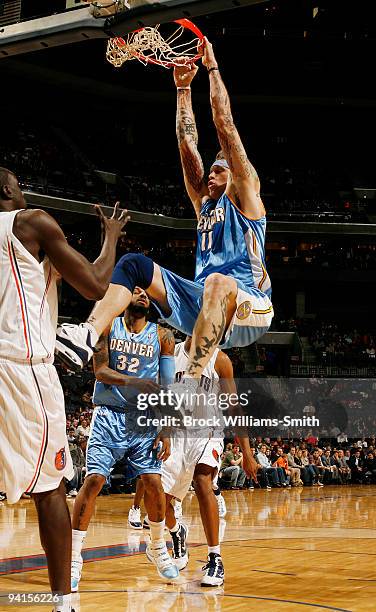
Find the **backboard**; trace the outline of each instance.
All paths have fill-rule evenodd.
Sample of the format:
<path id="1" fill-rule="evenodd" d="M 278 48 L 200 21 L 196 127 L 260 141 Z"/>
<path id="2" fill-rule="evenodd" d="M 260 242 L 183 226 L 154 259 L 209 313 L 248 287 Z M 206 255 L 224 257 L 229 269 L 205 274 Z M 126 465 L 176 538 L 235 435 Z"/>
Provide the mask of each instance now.
<path id="1" fill-rule="evenodd" d="M 6 58 L 11 56 L 61 45 L 65 45 L 95 38 L 109 38 L 115 36 L 121 36 L 135 29 L 184 18 L 190 18 L 266 2 L 270 0 L 153 0 L 130 0 L 130 6 L 126 0 L 103 0 L 99 2 L 86 3 L 60 13 L 13 24 L 5 26 L 0 29 L 0 58 Z"/>

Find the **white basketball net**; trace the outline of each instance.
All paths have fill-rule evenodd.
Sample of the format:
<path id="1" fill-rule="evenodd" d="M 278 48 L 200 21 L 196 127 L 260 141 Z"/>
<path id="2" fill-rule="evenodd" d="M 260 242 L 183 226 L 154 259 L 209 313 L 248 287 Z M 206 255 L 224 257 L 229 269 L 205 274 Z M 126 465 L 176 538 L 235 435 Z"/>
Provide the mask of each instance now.
<path id="1" fill-rule="evenodd" d="M 181 40 L 182 34 L 188 31 L 180 24 L 171 35 L 165 39 L 159 30 L 160 26 L 159 24 L 154 27 L 146 27 L 134 32 L 129 33 L 125 39 L 118 37 L 109 39 L 107 47 L 106 56 L 107 60 L 113 65 L 118 68 L 122 66 L 125 62 L 136 59 L 146 66 L 149 63 L 155 63 L 168 68 L 174 65 L 188 65 L 195 57 L 197 60 L 199 39 L 198 37 L 192 38 L 186 43 Z"/>

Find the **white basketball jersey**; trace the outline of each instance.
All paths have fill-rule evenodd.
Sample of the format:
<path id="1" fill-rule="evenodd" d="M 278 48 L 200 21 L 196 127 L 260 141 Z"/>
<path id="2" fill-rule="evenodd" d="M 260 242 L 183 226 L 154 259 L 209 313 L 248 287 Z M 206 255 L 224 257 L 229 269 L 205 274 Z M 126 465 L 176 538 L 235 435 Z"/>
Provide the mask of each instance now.
<path id="1" fill-rule="evenodd" d="M 17 210 L 10 212 L 0 212 L 0 359 L 5 359 L 30 362 L 35 364 L 39 362 L 53 362 L 55 344 L 58 307 L 56 279 L 57 274 L 46 255 L 40 264 L 27 250 L 13 233 L 13 225 L 15 216 L 22 211 Z"/>
<path id="2" fill-rule="evenodd" d="M 216 349 L 212 357 L 202 372 L 200 383 L 200 390 L 213 393 L 220 393 L 219 381 L 219 377 L 215 369 L 215 364 L 219 350 L 220 349 Z M 185 349 L 185 342 L 181 342 L 175 346 L 175 379 L 178 383 L 185 372 L 189 356 Z"/>

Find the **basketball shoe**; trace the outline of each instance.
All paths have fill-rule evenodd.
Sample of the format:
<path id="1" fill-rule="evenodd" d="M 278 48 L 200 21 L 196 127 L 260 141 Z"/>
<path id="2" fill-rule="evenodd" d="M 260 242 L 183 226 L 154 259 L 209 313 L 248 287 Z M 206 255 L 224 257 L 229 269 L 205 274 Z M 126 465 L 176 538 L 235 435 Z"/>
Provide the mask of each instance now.
<path id="1" fill-rule="evenodd" d="M 55 355 L 61 361 L 70 369 L 76 372 L 80 371 L 90 360 L 93 354 L 95 345 L 98 340 L 98 337 L 93 327 L 89 326 L 85 323 L 78 325 L 64 323 L 57 328 L 56 335 Z"/>
<path id="2" fill-rule="evenodd" d="M 81 553 L 80 555 L 72 555 L 71 570 L 71 590 L 73 593 L 78 591 L 78 586 L 81 579 L 82 572 L 83 560 Z"/>
<path id="3" fill-rule="evenodd" d="M 145 550 L 148 560 L 156 565 L 157 571 L 160 577 L 170 582 L 176 581 L 179 577 L 179 570 L 178 568 L 169 555 L 165 540 L 159 540 L 150 543 Z"/>
<path id="4" fill-rule="evenodd" d="M 136 508 L 132 506 L 129 511 L 128 516 L 128 524 L 131 528 L 139 530 L 142 530 L 143 527 L 141 521 L 141 511 L 140 507 Z"/>
<path id="5" fill-rule="evenodd" d="M 219 514 L 219 518 L 223 518 L 226 516 L 227 510 L 225 500 L 222 494 L 216 496 L 217 501 L 218 505 Z"/>
<path id="6" fill-rule="evenodd" d="M 173 548 L 172 549 L 172 556 L 175 563 L 179 570 L 183 570 L 187 566 L 189 557 L 186 544 L 186 539 L 188 535 L 188 527 L 180 523 L 178 532 L 170 532 L 172 539 Z"/>
<path id="7" fill-rule="evenodd" d="M 204 575 L 201 582 L 201 586 L 205 587 L 216 586 L 221 586 L 224 582 L 224 569 L 222 559 L 220 555 L 215 553 L 209 553 L 208 557 L 208 561 L 206 565 L 202 568 L 204 571 Z"/>

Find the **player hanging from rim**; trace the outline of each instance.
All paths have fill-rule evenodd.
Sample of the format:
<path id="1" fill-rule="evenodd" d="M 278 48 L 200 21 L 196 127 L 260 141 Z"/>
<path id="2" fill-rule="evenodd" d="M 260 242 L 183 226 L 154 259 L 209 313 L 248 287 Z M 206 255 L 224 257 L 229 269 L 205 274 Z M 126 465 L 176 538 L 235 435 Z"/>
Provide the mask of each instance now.
<path id="1" fill-rule="evenodd" d="M 195 281 L 189 281 L 155 264 L 142 254 L 128 254 L 120 259 L 114 271 L 110 287 L 104 299 L 95 306 L 87 322 L 78 326 L 63 325 L 57 332 L 57 354 L 72 367 L 80 368 L 93 354 L 87 341 L 88 331 L 93 345 L 109 322 L 122 311 L 124 304 L 129 303 L 135 285 L 143 287 L 168 323 L 193 338 L 184 383 L 193 390 L 197 384 L 203 370 L 217 347 L 245 346 L 254 342 L 268 330 L 273 316 L 273 308 L 270 300 L 271 288 L 270 280 L 265 268 L 265 236 L 266 226 L 265 211 L 260 195 L 260 181 L 254 168 L 248 159 L 232 117 L 228 94 L 221 77 L 211 43 L 205 39 L 203 47 L 203 63 L 208 72 L 210 84 L 210 99 L 214 123 L 222 149 L 221 156 L 212 163 L 207 186 L 204 180 L 204 169 L 197 147 L 197 133 L 191 102 L 190 85 L 197 71 L 197 66 L 175 68 L 174 75 L 177 91 L 177 134 L 186 187 L 198 218 L 198 237 Z M 256 474 L 254 458 L 245 454 L 244 461 Z"/>
<path id="2" fill-rule="evenodd" d="M 111 219 L 106 219 L 98 206 L 105 237 L 100 255 L 93 264 L 68 244 L 60 227 L 49 214 L 41 210 L 26 210 L 26 202 L 15 175 L 6 168 L 0 168 L 0 276 L 1 280 L 0 301 L 0 490 L 6 491 L 9 503 L 16 503 L 24 492 L 31 493 L 37 510 L 41 544 L 46 554 L 51 592 L 63 593 L 63 602 L 55 606 L 56 611 L 67 612 L 71 610 L 70 568 L 71 564 L 71 525 L 63 478 L 73 478 L 73 468 L 66 436 L 66 419 L 63 392 L 53 362 L 58 307 L 57 294 L 57 281 L 60 275 L 85 298 L 95 300 L 104 295 L 110 279 L 115 259 L 117 242 L 128 219 L 123 211 L 119 217 L 117 204 Z"/>
<path id="3" fill-rule="evenodd" d="M 174 377 L 174 337 L 171 331 L 147 320 L 150 302 L 144 290 L 135 286 L 131 301 L 122 317 L 117 317 L 101 337 L 94 358 L 94 371 L 96 379 L 93 400 L 95 406 L 87 450 L 87 475 L 74 503 L 72 546 L 72 592 L 78 591 L 83 562 L 81 553 L 86 534 L 95 506 L 96 499 L 117 460 L 125 457 L 131 478 L 140 475 L 145 489 L 145 504 L 150 520 L 151 543 L 148 556 L 156 565 L 158 574 L 169 581 L 178 579 L 179 572 L 168 553 L 164 537 L 166 503 L 161 481 L 161 463 L 168 458 L 170 451 L 170 440 L 157 431 L 156 427 L 141 428 L 136 424 L 140 413 L 137 407 L 137 394 L 158 392 L 160 388 L 157 382 L 159 377 L 161 384 L 166 385 L 172 382 Z M 150 410 L 145 416 L 154 416 Z M 158 450 L 160 440 L 163 448 Z"/>

